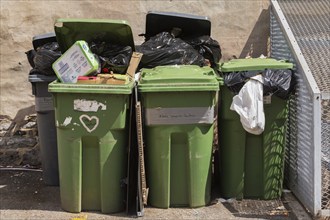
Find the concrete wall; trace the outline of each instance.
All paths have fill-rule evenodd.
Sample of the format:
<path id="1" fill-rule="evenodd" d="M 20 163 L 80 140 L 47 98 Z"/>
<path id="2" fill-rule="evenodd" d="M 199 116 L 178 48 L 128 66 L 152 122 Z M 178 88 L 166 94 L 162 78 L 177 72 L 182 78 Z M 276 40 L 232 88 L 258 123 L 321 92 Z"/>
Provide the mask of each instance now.
<path id="1" fill-rule="evenodd" d="M 28 108 L 35 103 L 31 91 L 31 86 L 27 79 L 30 68 L 25 52 L 32 48 L 31 42 L 32 36 L 53 31 L 54 21 L 58 18 L 102 18 L 127 20 L 131 25 L 136 43 L 141 43 L 144 39 L 137 34 L 144 33 L 145 17 L 149 10 L 177 12 L 208 16 L 212 23 L 212 37 L 220 42 L 223 54 L 223 61 L 233 56 L 242 57 L 249 55 L 253 57 L 267 54 L 269 29 L 269 0 L 203 0 L 199 1 L 179 0 L 126 0 L 120 1 L 110 0 L 106 1 L 98 0 L 65 1 L 49 0 L 28 1 L 18 0 L 1 0 L 0 35 L 0 60 L 1 64 L 0 71 L 0 115 L 8 115 L 13 118 L 20 109 Z"/>

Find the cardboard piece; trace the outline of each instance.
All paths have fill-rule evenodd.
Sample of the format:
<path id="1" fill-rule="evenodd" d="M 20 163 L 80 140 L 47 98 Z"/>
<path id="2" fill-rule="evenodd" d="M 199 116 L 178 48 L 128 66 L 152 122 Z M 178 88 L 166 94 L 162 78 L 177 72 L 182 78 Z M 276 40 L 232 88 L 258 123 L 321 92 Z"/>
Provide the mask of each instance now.
<path id="1" fill-rule="evenodd" d="M 125 84 L 129 82 L 129 80 L 128 75 L 114 74 L 99 74 L 97 75 L 96 84 L 117 84 L 115 85 Z"/>
<path id="2" fill-rule="evenodd" d="M 97 77 L 80 76 L 78 79 L 77 83 L 82 84 L 111 84 L 116 85 L 127 84 L 129 81 L 134 80 L 134 77 L 140 61 L 142 56 L 142 54 L 141 53 L 133 52 L 127 71 L 126 70 L 126 75 L 113 73 L 107 74 L 98 74 Z"/>
<path id="3" fill-rule="evenodd" d="M 135 74 L 138 67 L 143 54 L 142 53 L 134 52 L 133 52 L 128 68 L 126 72 L 127 72 L 126 74 L 130 76 L 130 77 L 134 79 Z"/>
<path id="4" fill-rule="evenodd" d="M 95 76 L 79 76 L 77 82 L 77 84 L 96 84 L 96 80 L 98 78 Z"/>

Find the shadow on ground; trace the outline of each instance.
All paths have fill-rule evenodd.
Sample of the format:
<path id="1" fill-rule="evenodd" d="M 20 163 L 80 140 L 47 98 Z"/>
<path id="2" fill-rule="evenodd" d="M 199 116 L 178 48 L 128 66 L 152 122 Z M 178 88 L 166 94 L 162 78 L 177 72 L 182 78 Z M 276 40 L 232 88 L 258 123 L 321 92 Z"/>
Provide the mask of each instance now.
<path id="1" fill-rule="evenodd" d="M 60 211 L 61 209 L 59 202 L 59 187 L 45 186 L 43 182 L 41 172 L 35 171 L 1 171 L 0 177 L 0 181 L 1 205 L 1 209 L 30 210 L 28 209 L 49 210 L 56 210 Z"/>
<path id="2" fill-rule="evenodd" d="M 70 220 L 74 218 L 81 217 L 81 219 L 115 219 L 132 218 L 124 213 L 110 214 L 104 214 L 97 212 L 92 212 L 72 213 L 66 212 L 61 209 L 59 187 L 47 186 L 43 183 L 42 176 L 42 172 L 38 171 L 15 171 L 1 170 L 0 175 L 0 194 L 1 196 L 0 219 L 66 219 Z M 282 220 L 297 219 L 283 201 L 279 200 L 266 201 L 253 200 L 233 201 L 221 203 L 217 198 L 215 198 L 212 203 L 208 206 L 200 208 L 178 208 L 162 209 L 146 207 L 143 219 L 278 219 Z M 213 191 L 213 195 L 217 197 L 217 191 Z"/>

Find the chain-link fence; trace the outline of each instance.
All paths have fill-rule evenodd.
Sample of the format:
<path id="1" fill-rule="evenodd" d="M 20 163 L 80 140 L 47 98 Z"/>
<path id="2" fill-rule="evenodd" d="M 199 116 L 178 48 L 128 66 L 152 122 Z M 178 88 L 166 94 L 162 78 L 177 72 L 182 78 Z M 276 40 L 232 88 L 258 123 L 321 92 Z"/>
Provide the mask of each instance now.
<path id="1" fill-rule="evenodd" d="M 330 210 L 330 101 L 329 99 L 327 100 L 322 100 L 322 130 L 321 128 L 322 136 L 322 150 L 321 155 L 322 169 L 321 174 L 322 172 L 322 198 L 321 203 L 322 209 Z"/>
<path id="2" fill-rule="evenodd" d="M 275 58 L 289 60 L 295 63 L 296 72 L 297 88 L 290 101 L 290 109 L 288 125 L 286 159 L 285 168 L 285 181 L 289 187 L 306 207 L 314 214 L 330 215 L 330 73 L 330 28 L 329 23 L 330 1 L 326 0 L 272 0 L 271 21 L 271 56 Z"/>

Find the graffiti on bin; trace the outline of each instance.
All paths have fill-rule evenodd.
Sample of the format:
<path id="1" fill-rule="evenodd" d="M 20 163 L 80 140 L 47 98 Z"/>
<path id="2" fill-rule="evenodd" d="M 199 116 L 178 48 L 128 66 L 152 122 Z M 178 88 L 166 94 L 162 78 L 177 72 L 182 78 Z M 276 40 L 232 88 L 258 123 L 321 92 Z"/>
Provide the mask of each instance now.
<path id="1" fill-rule="evenodd" d="M 79 117 L 79 120 L 81 124 L 75 122 L 72 124 L 76 126 L 80 126 L 82 125 L 86 130 L 86 131 L 90 133 L 92 132 L 98 127 L 99 123 L 99 118 L 96 116 L 89 116 L 85 114 L 84 114 Z M 69 116 L 65 118 L 63 123 L 59 124 L 58 120 L 57 122 L 56 120 L 56 126 L 59 127 L 66 127 L 71 124 L 73 118 L 70 116 Z M 71 129 L 74 130 L 74 128 Z"/>
<path id="2" fill-rule="evenodd" d="M 87 131 L 87 132 L 91 133 L 93 131 L 98 127 L 99 123 L 99 118 L 95 116 L 91 116 L 91 117 L 87 115 L 83 114 L 85 115 L 81 115 L 79 118 L 80 121 L 83 126 Z"/>

